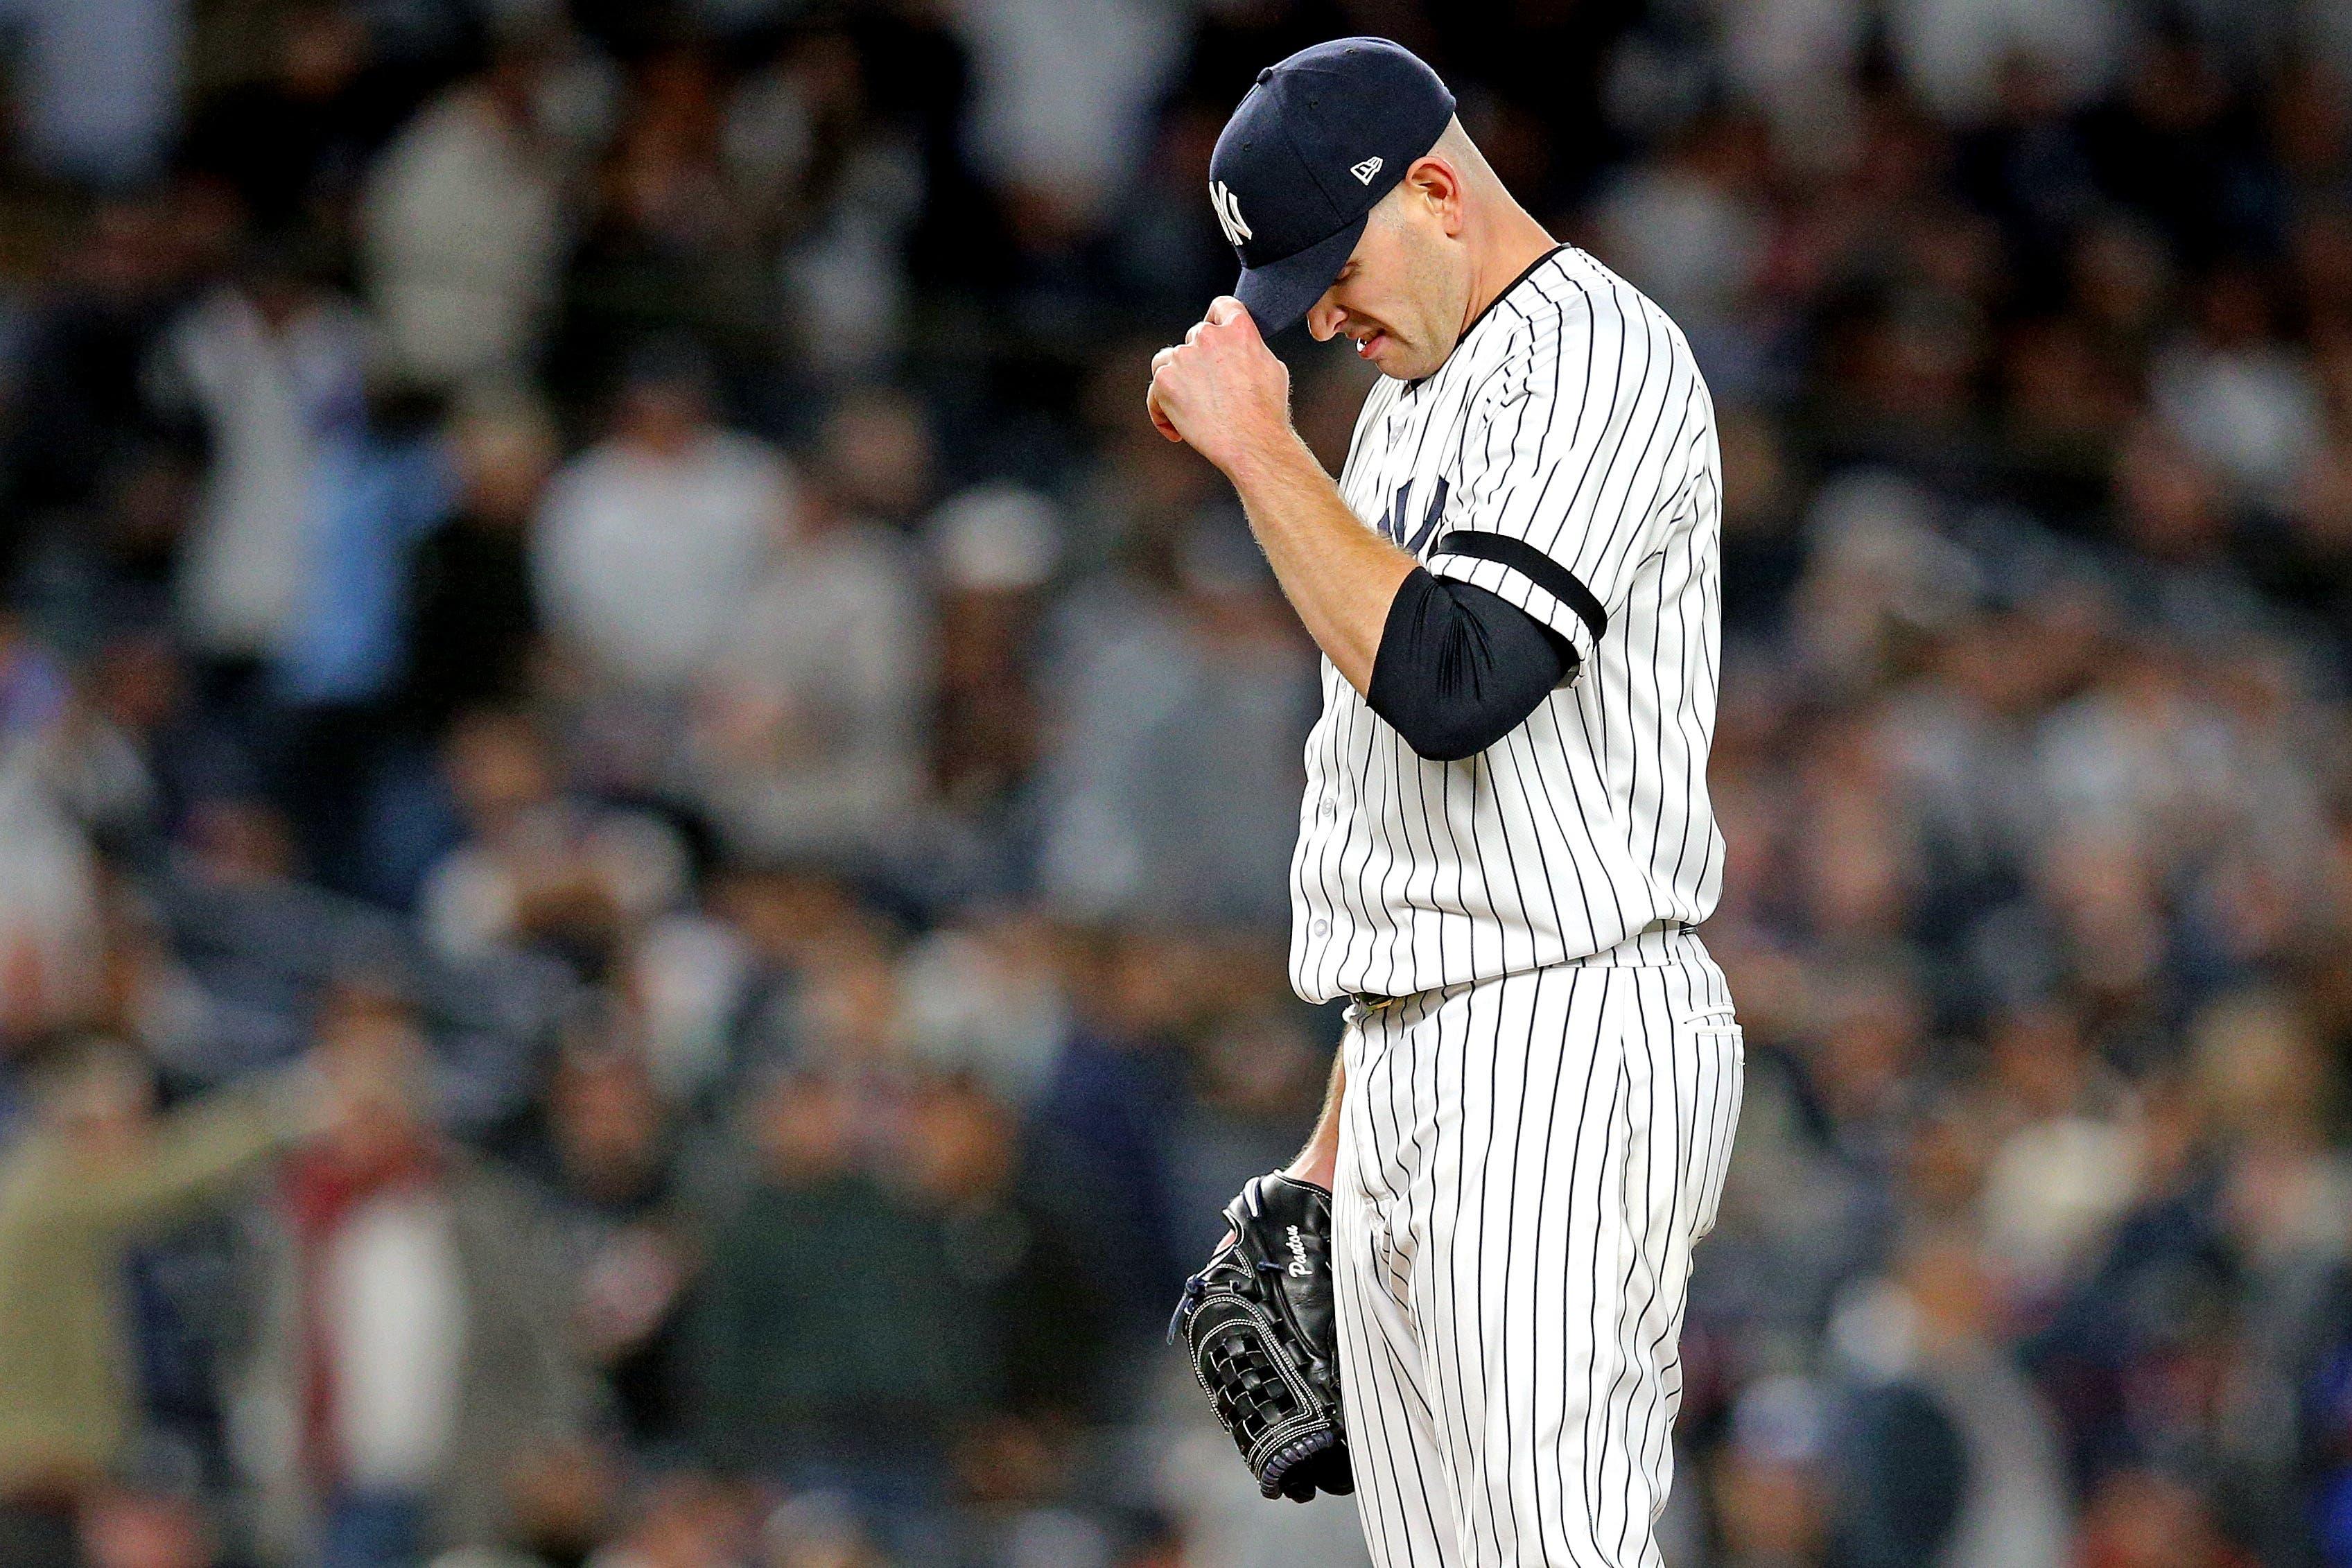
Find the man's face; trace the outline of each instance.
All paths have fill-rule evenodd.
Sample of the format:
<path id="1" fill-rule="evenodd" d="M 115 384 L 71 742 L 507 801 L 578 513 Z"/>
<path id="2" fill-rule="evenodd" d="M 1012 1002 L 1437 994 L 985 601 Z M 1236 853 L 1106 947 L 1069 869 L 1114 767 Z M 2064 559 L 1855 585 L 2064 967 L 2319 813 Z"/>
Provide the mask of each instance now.
<path id="1" fill-rule="evenodd" d="M 1407 179 L 1375 207 L 1356 247 L 1338 278 L 1307 314 L 1309 331 L 1319 342 L 1343 335 L 1354 342 L 1358 355 L 1391 377 L 1410 381 L 1433 374 L 1443 364 L 1460 338 L 1471 282 L 1468 253 L 1449 227 L 1446 210 Z"/>
<path id="2" fill-rule="evenodd" d="M 113 1166 L 128 1161 L 142 1152 L 152 1125 L 152 1083 L 128 1064 L 109 1059 L 93 1064 L 59 1095 L 55 1112 L 72 1146 L 91 1162 Z"/>
<path id="3" fill-rule="evenodd" d="M 675 380 L 646 380 L 624 390 L 619 413 L 619 432 L 624 439 L 661 457 L 675 457 L 691 446 L 709 413 L 700 390 L 688 382 Z"/>

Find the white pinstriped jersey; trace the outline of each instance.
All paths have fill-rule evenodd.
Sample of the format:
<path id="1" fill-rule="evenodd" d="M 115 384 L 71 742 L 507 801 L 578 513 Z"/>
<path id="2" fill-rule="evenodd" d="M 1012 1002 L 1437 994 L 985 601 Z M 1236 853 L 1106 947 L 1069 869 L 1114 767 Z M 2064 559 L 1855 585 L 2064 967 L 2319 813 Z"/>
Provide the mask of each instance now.
<path id="1" fill-rule="evenodd" d="M 1325 660 L 1323 710 L 1307 741 L 1300 835 L 1293 858 L 1292 984 L 1318 1002 L 1349 994 L 1400 996 L 1606 953 L 1633 942 L 1630 957 L 1711 913 L 1718 896 L 1724 853 L 1704 778 L 1715 718 L 1719 654 L 1720 466 L 1711 400 L 1683 334 L 1658 307 L 1581 250 L 1563 246 L 1538 262 L 1474 321 L 1443 367 L 1421 382 L 1381 381 L 1367 397 L 1339 486 L 1349 508 L 1443 577 L 1488 589 L 1536 616 L 1574 647 L 1579 668 L 1518 727 L 1485 752 L 1454 763 L 1422 759 Z"/>

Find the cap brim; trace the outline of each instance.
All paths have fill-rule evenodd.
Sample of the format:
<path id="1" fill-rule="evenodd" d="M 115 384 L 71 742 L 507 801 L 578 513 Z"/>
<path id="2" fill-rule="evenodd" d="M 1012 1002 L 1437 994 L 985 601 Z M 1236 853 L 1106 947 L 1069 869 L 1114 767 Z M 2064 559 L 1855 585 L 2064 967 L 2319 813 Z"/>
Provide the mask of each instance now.
<path id="1" fill-rule="evenodd" d="M 1351 255 L 1366 226 L 1370 213 L 1358 216 L 1331 236 L 1284 258 L 1243 270 L 1234 290 L 1264 336 L 1271 336 L 1298 323 L 1335 280 Z"/>

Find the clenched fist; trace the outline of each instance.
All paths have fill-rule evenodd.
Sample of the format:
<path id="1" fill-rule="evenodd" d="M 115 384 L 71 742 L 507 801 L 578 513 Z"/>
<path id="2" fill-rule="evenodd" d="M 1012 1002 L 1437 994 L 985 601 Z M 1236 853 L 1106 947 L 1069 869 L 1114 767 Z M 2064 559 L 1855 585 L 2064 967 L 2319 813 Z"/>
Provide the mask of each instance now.
<path id="1" fill-rule="evenodd" d="M 1223 295 L 1212 302 L 1203 320 L 1188 331 L 1184 344 L 1160 350 L 1154 357 L 1146 407 L 1155 426 L 1171 440 L 1189 443 L 1229 476 L 1237 459 L 1285 438 L 1289 431 L 1289 376 L 1287 367 L 1266 346 L 1246 308 L 1235 298 Z"/>

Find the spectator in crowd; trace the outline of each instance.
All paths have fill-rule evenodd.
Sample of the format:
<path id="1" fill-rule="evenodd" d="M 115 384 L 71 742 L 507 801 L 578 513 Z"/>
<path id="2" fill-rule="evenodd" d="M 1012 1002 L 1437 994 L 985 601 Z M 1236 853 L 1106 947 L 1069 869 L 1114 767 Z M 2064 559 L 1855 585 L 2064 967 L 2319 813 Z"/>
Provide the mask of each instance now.
<path id="1" fill-rule="evenodd" d="M 741 1493 L 691 1470 L 660 1476 L 648 1484 L 611 1546 L 591 1559 L 600 1568 L 745 1568 L 753 1537 L 751 1511 Z"/>
<path id="2" fill-rule="evenodd" d="M 156 394 L 167 414 L 188 420 L 209 449 L 208 475 L 181 568 L 178 607 L 192 644 L 222 678 L 235 678 L 279 650 L 296 625 L 319 539 L 320 519 L 313 497 L 321 447 L 355 430 L 364 415 L 365 328 L 354 308 L 320 285 L 317 259 L 290 241 L 256 245 L 234 281 L 192 304 L 163 341 L 154 370 Z"/>
<path id="3" fill-rule="evenodd" d="M 68 692 L 63 672 L 37 642 L 23 633 L 15 616 L 0 610 L 0 1042 L 36 1040 L 50 1030 L 81 1022 L 102 957 L 97 866 L 79 826 L 44 778 L 66 713 Z"/>
<path id="4" fill-rule="evenodd" d="M 50 174 L 107 188 L 121 188 L 154 175 L 168 152 L 176 129 L 188 31 L 183 7 L 167 0 L 105 0 L 84 7 L 26 7 L 10 16 L 11 26 L 23 28 L 22 132 L 29 160 Z"/>
<path id="5" fill-rule="evenodd" d="M 431 1568 L 576 1568 L 606 1561 L 610 1553 L 599 1548 L 612 1538 L 621 1510 L 617 1478 L 610 1452 L 593 1443 L 577 1442 L 538 1448 L 507 1468 L 509 1523 L 500 1542 L 454 1547 L 431 1558 Z"/>
<path id="6" fill-rule="evenodd" d="M 540 946 L 593 973 L 608 969 L 627 930 L 673 903 L 685 889 L 686 851 L 664 822 L 642 813 L 603 807 L 563 791 L 555 753 L 527 716 L 494 709 L 469 713 L 450 731 L 447 763 L 466 838 L 430 873 L 420 910 L 427 938 L 441 953 L 454 957 L 476 956 L 499 947 Z"/>
<path id="7" fill-rule="evenodd" d="M 2088 1509 L 2080 1559 L 2086 1568 L 2245 1568 L 2252 1559 L 2232 1548 L 2218 1526 L 2211 1505 L 2180 1477 L 2157 1468 L 2119 1468 L 2103 1480 Z"/>
<path id="8" fill-rule="evenodd" d="M 0 1415 L 0 1559 L 15 1568 L 43 1567 L 73 1560 L 77 1504 L 106 1479 L 139 1429 L 123 1267 L 132 1239 L 206 1201 L 223 1203 L 233 1180 L 311 1130 L 321 1114 L 321 1088 L 310 1077 L 288 1078 L 224 1091 L 215 1099 L 157 1117 L 151 1069 L 119 1045 L 95 1041 L 68 1047 L 43 1073 L 32 1128 L 16 1139 L 0 1168 L 0 1379 L 10 1391 Z"/>
<path id="9" fill-rule="evenodd" d="M 1825 1458 L 1827 1418 L 1820 1391 L 1801 1378 L 1785 1375 L 1759 1380 L 1742 1397 L 1732 1416 L 1731 1432 L 1718 1452 L 1714 1485 L 1722 1544 L 1720 1560 L 1729 1568 L 1813 1568 L 1824 1563 L 1828 1544 L 1823 1526 L 1830 1511 Z"/>
<path id="10" fill-rule="evenodd" d="M 970 489 L 943 503 L 927 525 L 939 588 L 938 689 L 933 751 L 939 789 L 950 809 L 969 813 L 1004 801 L 1030 774 L 1038 744 L 1034 631 L 1064 542 L 1066 524 L 1048 498 L 1013 485 L 992 484 Z"/>
<path id="11" fill-rule="evenodd" d="M 1906 1244 L 1894 1280 L 1849 1300 L 1832 1331 L 1857 1373 L 1839 1443 L 1848 1447 L 1840 1510 L 1847 1518 L 1832 1558 L 1856 1563 L 1931 1561 L 1990 1568 L 1995 1563 L 2061 1568 L 2066 1559 L 2064 1479 L 2055 1423 L 2019 1368 L 1993 1349 L 1990 1279 L 1979 1252 L 1965 1234 L 1918 1237 Z M 1892 1435 L 1908 1428 L 1924 1434 L 1916 1444 Z M 1943 1464 L 1918 1462 L 1932 1454 Z"/>
<path id="12" fill-rule="evenodd" d="M 348 1007 L 324 1020 L 319 1050 L 340 1089 L 331 1125 L 286 1167 L 256 1270 L 257 1331 L 242 1374 L 248 1398 L 270 1413 L 253 1436 L 270 1447 L 247 1456 L 262 1482 L 268 1526 L 291 1535 L 314 1520 L 321 1561 L 337 1568 L 397 1568 L 436 1545 L 497 1542 L 509 1527 L 509 1471 L 544 1448 L 576 1441 L 585 1427 L 588 1392 L 568 1342 L 564 1273 L 549 1216 L 530 1190 L 445 1141 L 428 1121 L 425 1045 L 399 1008 Z"/>
<path id="13" fill-rule="evenodd" d="M 1120 1331 L 1131 1336 L 1165 1329 L 1156 1310 L 1189 1247 L 1179 1234 L 1170 1122 L 1181 1113 L 1182 1100 L 1176 1079 L 1178 1043 L 1199 1000 L 1189 988 L 1204 978 L 1202 955 L 1181 942 L 1136 932 L 1097 931 L 1073 939 L 1066 965 L 1073 974 L 1076 1016 L 1036 1098 L 1029 1137 L 1034 1183 L 1090 1254 L 1125 1258 L 1128 1265 L 1106 1293 Z"/>
<path id="14" fill-rule="evenodd" d="M 740 619 L 779 539 L 797 532 L 797 489 L 790 468 L 771 447 L 713 423 L 711 371 L 704 355 L 679 341 L 647 344 L 631 361 L 606 439 L 564 466 L 547 490 L 534 536 L 532 571 L 549 630 L 583 666 L 582 678 L 593 696 L 607 697 L 642 727 L 625 731 L 625 765 L 656 774 L 678 718 L 673 710 Z"/>
<path id="15" fill-rule="evenodd" d="M 374 907 L 336 896 L 300 879 L 293 830 L 282 813 L 265 802 L 235 795 L 197 801 L 190 808 L 181 838 L 154 889 L 156 919 L 214 1013 L 208 1059 L 179 1062 L 203 1080 L 280 1063 L 299 1054 L 306 1045 L 309 1014 L 339 977 L 396 965 L 402 942 L 398 926 Z"/>
<path id="16" fill-rule="evenodd" d="M 607 386 L 647 339 L 698 341 L 731 369 L 742 355 L 756 362 L 778 336 L 768 258 L 756 250 L 756 216 L 738 196 L 727 163 L 727 117 L 720 70 L 706 51 L 667 41 L 635 58 L 618 122 L 593 180 L 591 202 L 574 217 L 580 237 L 570 257 L 550 367 L 554 379 L 590 387 Z"/>
<path id="17" fill-rule="evenodd" d="M 54 548 L 59 532 L 103 541 L 114 521 L 87 509 L 107 490 L 107 478 L 134 465 L 139 447 L 154 437 L 144 369 L 161 323 L 180 307 L 193 261 L 185 206 L 159 193 L 111 198 L 95 206 L 58 260 L 57 279 L 42 293 L 24 301 L 10 376 L 13 411 L 5 443 L 6 524 L 0 526 L 0 563 L 11 574 L 40 547 Z"/>
<path id="18" fill-rule="evenodd" d="M 557 434 L 545 408 L 520 394 L 487 390 L 460 400 L 448 437 L 457 494 L 446 524 L 421 541 L 412 562 L 413 582 L 402 706 L 409 727 L 422 737 L 438 740 L 459 711 L 478 707 L 516 704 L 527 697 L 540 621 L 530 579 L 530 526 L 558 456 Z"/>
<path id="19" fill-rule="evenodd" d="M 901 950 L 895 963 L 898 1032 L 908 1053 L 937 1071 L 971 1077 L 1010 1107 L 1034 1108 L 1067 1057 L 1072 1013 L 1066 933 L 1020 910 L 975 910 L 969 918 L 940 927 Z"/>
<path id="20" fill-rule="evenodd" d="M 333 0 L 302 0 L 267 40 L 253 75 L 212 96 L 190 119 L 180 149 L 180 164 L 201 182 L 225 189 L 239 205 L 244 222 L 257 232 L 272 232 L 338 209 L 348 196 L 365 160 L 402 113 L 380 46 L 383 41 L 358 9 Z"/>
<path id="21" fill-rule="evenodd" d="M 693 1354 L 703 1445 L 715 1459 L 740 1469 L 770 1472 L 801 1486 L 869 1464 L 926 1504 L 942 1489 L 948 1420 L 971 1412 L 984 1395 L 977 1331 L 935 1258 L 926 1258 L 921 1227 L 901 1199 L 870 1174 L 870 1111 L 849 1083 L 822 1075 L 780 1073 L 754 1105 L 760 1171 L 739 1212 L 713 1235 Z M 823 1260 L 855 1257 L 856 1267 L 838 1269 Z"/>
<path id="22" fill-rule="evenodd" d="M 1171 537 L 1150 542 L 1159 578 L 1115 580 L 1074 614 L 1063 662 L 1069 686 L 1045 787 L 1050 804 L 1041 876 L 1057 903 L 1075 917 L 1110 915 L 1240 924 L 1275 921 L 1286 906 L 1287 848 L 1296 833 L 1297 717 L 1311 706 L 1310 665 L 1288 623 L 1265 562 L 1230 511 L 1203 510 Z"/>
<path id="23" fill-rule="evenodd" d="M 687 1376 L 679 1352 L 684 1306 L 694 1264 L 676 1131 L 643 1059 L 618 1044 L 584 1044 L 568 1050 L 555 1068 L 548 1100 L 547 1176 L 569 1237 L 561 1251 L 573 1261 L 578 1285 L 571 1330 L 587 1360 L 604 1373 L 623 1429 L 634 1446 L 675 1444 L 686 1436 L 678 1394 Z"/>
<path id="24" fill-rule="evenodd" d="M 754 858 L 845 861 L 883 854 L 928 795 L 925 724 L 932 637 L 916 560 L 899 528 L 920 505 L 929 484 L 929 440 L 919 414 L 902 398 L 872 393 L 846 399 L 830 418 L 814 468 L 785 538 L 778 540 L 773 568 L 719 638 L 699 695 L 698 742 L 706 761 L 704 796 L 733 846 Z"/>
<path id="25" fill-rule="evenodd" d="M 1089 10 L 1082 21 L 1037 0 L 990 0 L 959 16 L 979 82 L 972 125 L 984 168 L 1010 191 L 1024 221 L 1016 226 L 1016 241 L 1042 251 L 1083 237 L 1100 222 L 1127 174 L 1143 163 L 1148 106 L 1166 84 L 1181 47 L 1169 12 L 1123 0 Z"/>
<path id="26" fill-rule="evenodd" d="M 1015 1197 L 1010 1119 L 975 1089 L 950 1081 L 914 1084 L 886 1122 L 869 1090 L 834 1076 L 781 1074 L 757 1105 L 761 1170 L 739 1213 L 713 1235 L 694 1354 L 705 1450 L 723 1465 L 798 1485 L 845 1488 L 915 1535 L 938 1529 L 954 1443 L 992 1409 L 1064 1415 L 1086 1392 L 1097 1337 L 1091 1300 L 1066 1292 L 1074 1259 L 1045 1216 Z M 856 1258 L 847 1269 L 827 1266 L 826 1258 Z"/>
<path id="27" fill-rule="evenodd" d="M 219 1561 L 220 1531 L 199 1499 L 182 1493 L 120 1488 L 102 1492 L 85 1508 L 80 1532 L 80 1553 L 90 1568 L 214 1568 Z"/>
<path id="28" fill-rule="evenodd" d="M 423 541 L 446 526 L 452 502 L 451 466 L 437 399 L 412 385 L 386 382 L 373 389 L 365 424 L 322 444 L 309 488 L 316 517 L 297 605 L 278 638 L 271 663 L 273 696 L 287 712 L 286 756 L 279 772 L 281 792 L 302 840 L 305 865 L 315 879 L 338 891 L 396 900 L 415 875 L 391 843 L 387 792 L 424 765 L 391 706 L 410 653 L 408 594 L 415 555 Z M 377 884 L 368 875 L 378 865 L 391 868 L 392 880 Z"/>
<path id="29" fill-rule="evenodd" d="M 383 329 L 385 354 L 403 372 L 437 384 L 512 379 L 530 363 L 555 298 L 562 240 L 562 147 L 538 121 L 540 95 L 546 87 L 549 39 L 508 24 L 487 71 L 447 89 L 411 118 L 370 168 L 360 199 L 371 302 Z"/>

